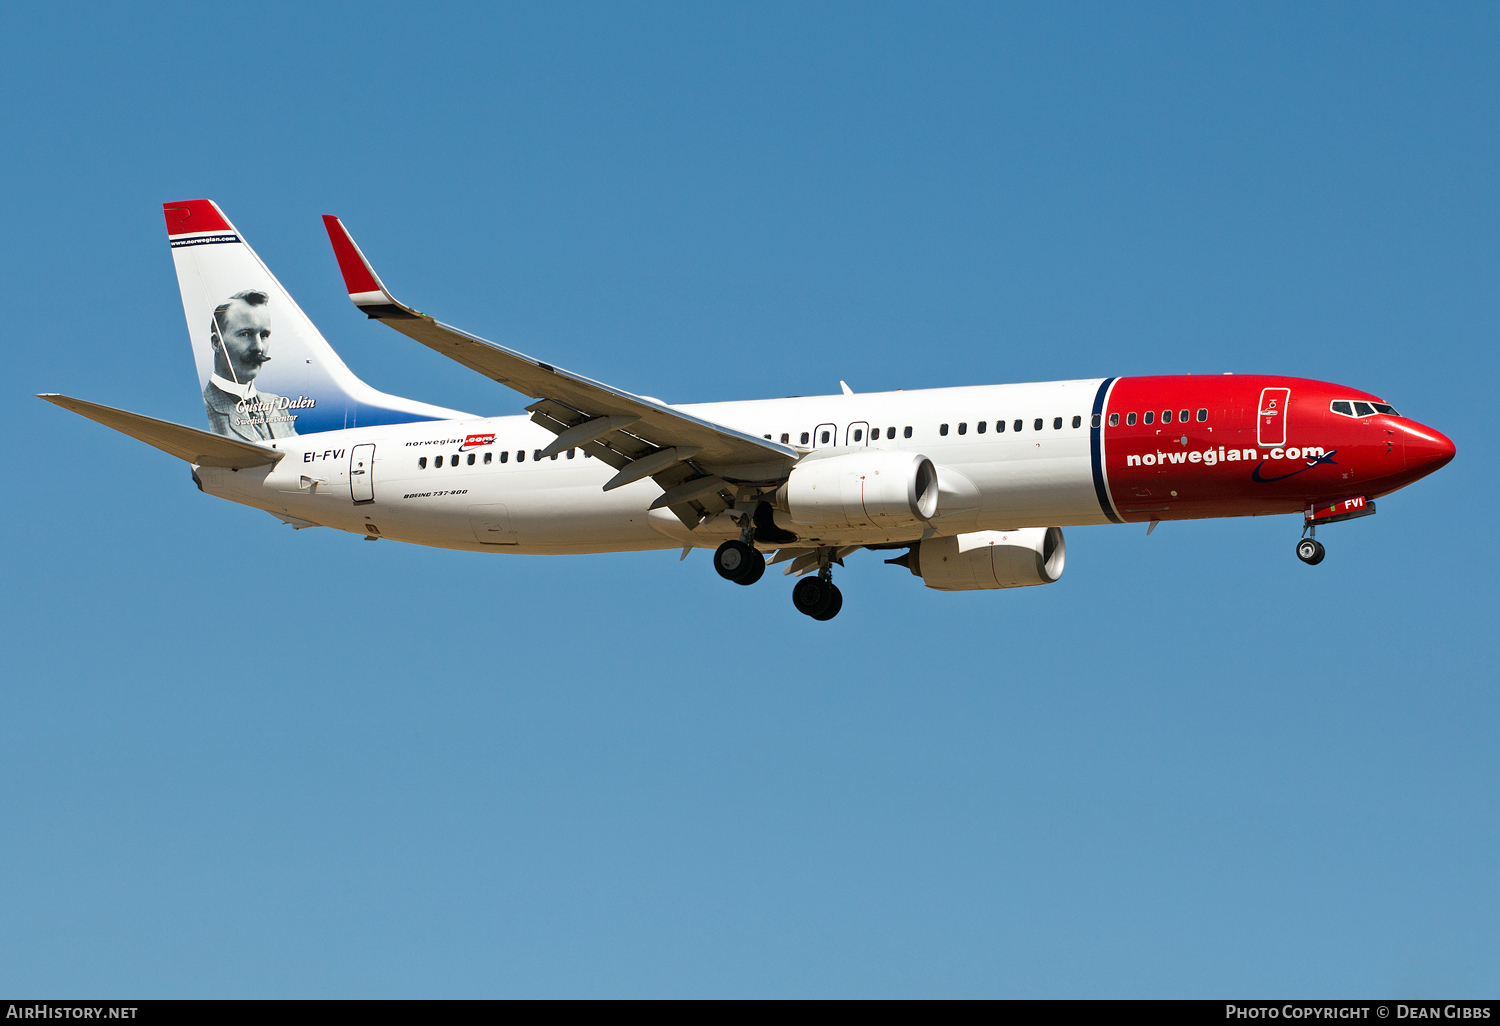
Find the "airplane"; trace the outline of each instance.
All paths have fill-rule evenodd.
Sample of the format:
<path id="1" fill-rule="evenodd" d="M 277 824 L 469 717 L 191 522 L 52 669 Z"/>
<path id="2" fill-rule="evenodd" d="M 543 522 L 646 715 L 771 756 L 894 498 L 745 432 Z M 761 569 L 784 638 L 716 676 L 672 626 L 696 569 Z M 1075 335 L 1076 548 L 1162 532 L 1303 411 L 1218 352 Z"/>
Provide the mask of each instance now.
<path id="1" fill-rule="evenodd" d="M 547 554 L 712 549 L 714 570 L 727 581 L 749 586 L 777 563 L 793 578 L 794 609 L 818 621 L 833 619 L 844 603 L 832 569 L 858 550 L 905 550 L 884 562 L 905 568 L 935 591 L 965 591 L 1036 586 L 1060 580 L 1067 556 L 1062 527 L 1163 521 L 1302 513 L 1296 556 L 1314 566 L 1326 556 L 1316 528 L 1376 513 L 1375 500 L 1434 472 L 1455 458 L 1455 444 L 1368 392 L 1307 378 L 1237 374 L 1124 377 L 857 394 L 841 381 L 841 394 L 684 405 L 624 391 L 474 336 L 396 300 L 337 217 L 323 219 L 351 301 L 366 315 L 532 400 L 524 415 L 482 417 L 379 392 L 354 375 L 215 203 L 203 199 L 163 204 L 168 235 L 209 424 L 207 431 L 52 393 L 40 397 L 186 460 L 201 492 L 264 510 L 297 530 L 321 526 L 362 536 L 474 552 Z"/>

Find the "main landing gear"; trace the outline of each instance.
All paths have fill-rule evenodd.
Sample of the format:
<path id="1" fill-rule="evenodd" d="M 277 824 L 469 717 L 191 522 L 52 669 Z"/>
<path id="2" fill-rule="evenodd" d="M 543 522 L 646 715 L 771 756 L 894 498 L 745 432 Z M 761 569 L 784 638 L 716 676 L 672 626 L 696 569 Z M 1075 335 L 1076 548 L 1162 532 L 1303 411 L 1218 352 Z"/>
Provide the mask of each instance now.
<path id="1" fill-rule="evenodd" d="M 843 603 L 841 591 L 832 583 L 832 565 L 837 550 L 827 546 L 817 551 L 818 570 L 815 576 L 802 577 L 794 587 L 792 596 L 794 607 L 800 612 L 816 620 L 823 621 L 831 620 L 840 612 Z"/>
<path id="2" fill-rule="evenodd" d="M 816 620 L 823 621 L 832 620 L 842 608 L 842 597 L 840 589 L 821 574 L 815 577 L 811 576 L 802 578 L 794 587 L 792 596 L 795 609 Z"/>
<path id="3" fill-rule="evenodd" d="M 751 544 L 744 541 L 732 540 L 724 543 L 716 550 L 713 561 L 716 572 L 725 579 L 744 586 L 755 584 L 764 574 L 766 567 L 765 557 Z"/>
<path id="4" fill-rule="evenodd" d="M 757 525 L 750 515 L 743 516 L 741 539 L 724 542 L 718 547 L 713 558 L 715 571 L 724 579 L 746 586 L 756 583 L 766 572 L 766 558 L 754 546 Z M 832 565 L 837 550 L 830 547 L 818 549 L 818 570 L 816 576 L 808 576 L 799 580 L 793 590 L 793 604 L 798 611 L 820 621 L 831 620 L 842 608 L 842 594 L 832 581 Z"/>
<path id="5" fill-rule="evenodd" d="M 755 525 L 751 516 L 747 514 L 741 518 L 741 536 L 739 540 L 726 541 L 718 547 L 714 555 L 714 567 L 717 573 L 725 579 L 744 586 L 755 584 L 763 575 L 766 567 L 765 557 L 754 547 Z"/>

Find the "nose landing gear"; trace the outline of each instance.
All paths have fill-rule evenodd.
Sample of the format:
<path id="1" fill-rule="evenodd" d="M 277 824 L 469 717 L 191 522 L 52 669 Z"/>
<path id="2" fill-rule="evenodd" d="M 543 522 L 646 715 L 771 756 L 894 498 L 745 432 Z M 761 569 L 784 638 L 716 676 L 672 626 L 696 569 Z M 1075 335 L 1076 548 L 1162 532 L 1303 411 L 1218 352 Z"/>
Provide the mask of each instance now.
<path id="1" fill-rule="evenodd" d="M 1322 561 L 1325 555 L 1324 546 L 1315 540 L 1316 530 L 1318 526 L 1369 516 L 1376 512 L 1375 502 L 1363 496 L 1357 496 L 1324 505 L 1310 506 L 1304 511 L 1303 539 L 1298 542 L 1296 549 L 1298 558 L 1309 565 L 1316 565 Z"/>
<path id="2" fill-rule="evenodd" d="M 1308 565 L 1317 565 L 1325 558 L 1325 549 L 1323 545 L 1313 538 L 1303 538 L 1297 543 L 1296 550 L 1298 558 Z"/>

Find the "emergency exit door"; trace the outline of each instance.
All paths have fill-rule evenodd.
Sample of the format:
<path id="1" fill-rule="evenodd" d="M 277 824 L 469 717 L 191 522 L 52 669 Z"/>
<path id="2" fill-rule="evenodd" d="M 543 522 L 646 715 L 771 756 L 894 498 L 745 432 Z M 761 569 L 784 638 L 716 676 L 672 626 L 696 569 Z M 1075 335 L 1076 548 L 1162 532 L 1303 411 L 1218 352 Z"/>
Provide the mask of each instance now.
<path id="1" fill-rule="evenodd" d="M 1286 388 L 1265 388 L 1261 394 L 1257 420 L 1257 436 L 1258 444 L 1263 447 L 1283 446 L 1286 442 L 1287 432 L 1287 419 L 1290 390 Z"/>
<path id="2" fill-rule="evenodd" d="M 375 444 L 361 444 L 353 447 L 350 459 L 350 484 L 352 500 L 357 504 L 374 502 L 373 485 L 373 457 L 375 449 Z"/>

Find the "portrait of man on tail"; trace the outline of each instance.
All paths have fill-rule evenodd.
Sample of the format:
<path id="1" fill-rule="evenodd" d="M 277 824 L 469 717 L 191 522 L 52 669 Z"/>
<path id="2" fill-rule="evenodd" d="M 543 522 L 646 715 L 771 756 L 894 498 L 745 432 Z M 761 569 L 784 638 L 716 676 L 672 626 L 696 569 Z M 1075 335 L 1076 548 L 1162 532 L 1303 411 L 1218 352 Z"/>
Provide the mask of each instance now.
<path id="1" fill-rule="evenodd" d="M 261 369 L 270 359 L 271 318 L 268 293 L 253 289 L 238 292 L 214 310 L 209 332 L 215 366 L 203 394 L 210 427 L 215 433 L 254 442 L 267 441 L 296 435 L 295 415 L 288 412 L 286 403 L 281 396 L 257 390 L 255 380 Z"/>

